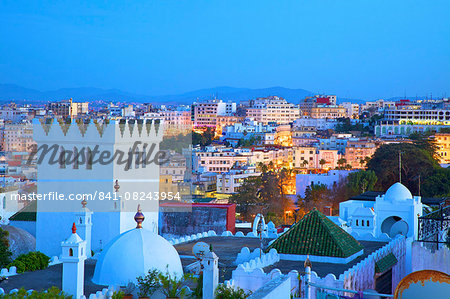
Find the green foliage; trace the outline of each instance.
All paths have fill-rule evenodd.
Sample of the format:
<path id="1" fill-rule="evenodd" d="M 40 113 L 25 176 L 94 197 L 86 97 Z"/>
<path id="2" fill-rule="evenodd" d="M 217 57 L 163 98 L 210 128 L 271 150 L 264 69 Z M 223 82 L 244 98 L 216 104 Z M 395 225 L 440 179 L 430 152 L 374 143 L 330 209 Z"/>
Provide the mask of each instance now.
<path id="1" fill-rule="evenodd" d="M 353 172 L 348 175 L 348 185 L 350 196 L 354 196 L 368 191 L 374 190 L 375 185 L 378 179 L 374 171 L 372 170 L 368 170 L 366 171 L 361 171 Z"/>
<path id="2" fill-rule="evenodd" d="M 418 133 L 416 132 L 412 134 L 409 137 L 418 148 L 425 150 L 430 153 L 430 154 L 433 158 L 438 159 L 438 157 L 437 152 L 438 148 L 434 139 L 430 138 L 432 132 L 424 133 Z"/>
<path id="3" fill-rule="evenodd" d="M 298 196 L 297 206 L 305 213 L 313 209 L 313 208 L 317 208 L 319 210 L 323 210 L 323 207 L 330 204 L 333 200 L 331 191 L 326 185 L 322 184 L 313 184 L 306 187 L 305 190 L 305 197 Z"/>
<path id="4" fill-rule="evenodd" d="M 114 291 L 112 297 L 112 299 L 122 299 L 124 297 L 125 293 L 122 291 Z"/>
<path id="5" fill-rule="evenodd" d="M 363 124 L 359 123 L 353 125 L 352 123 L 351 125 L 351 120 L 348 118 L 338 118 L 337 120 L 338 122 L 335 129 L 337 131 L 335 132 L 344 133 L 349 133 L 352 131 L 369 131 L 369 127 L 365 127 Z"/>
<path id="6" fill-rule="evenodd" d="M 192 298 L 202 298 L 203 296 L 203 272 L 200 272 L 199 278 L 196 280 L 197 282 L 196 286 L 191 295 Z"/>
<path id="7" fill-rule="evenodd" d="M 154 269 L 149 270 L 147 275 L 143 277 L 141 276 L 137 277 L 138 287 L 139 287 L 139 291 L 138 293 L 139 297 L 150 297 L 154 292 L 160 288 L 159 279 L 158 274 L 159 276 L 159 271 L 155 269 Z"/>
<path id="8" fill-rule="evenodd" d="M 9 248 L 9 242 L 8 240 L 9 232 L 0 228 L 0 268 L 3 268 L 11 262 L 11 256 L 12 254 Z"/>
<path id="9" fill-rule="evenodd" d="M 194 134 L 200 135 L 196 133 L 195 133 L 191 134 L 179 134 L 175 136 L 164 136 L 162 141 L 160 144 L 160 150 L 167 150 L 165 151 L 172 150 L 181 154 L 183 149 L 188 147 L 189 145 L 193 143 L 193 135 Z"/>
<path id="10" fill-rule="evenodd" d="M 42 292 L 34 291 L 30 294 L 23 288 L 19 289 L 17 293 L 11 294 L 0 295 L 0 299 L 25 299 L 23 298 L 32 299 L 49 299 L 47 298 L 56 299 L 70 299 L 73 297 L 70 295 L 66 294 L 62 291 L 60 290 L 56 287 L 52 287 L 47 290 Z"/>
<path id="11" fill-rule="evenodd" d="M 216 299 L 242 299 L 246 298 L 251 295 L 251 292 L 247 293 L 242 289 L 240 288 L 235 289 L 226 287 L 224 284 L 219 284 L 215 291 L 215 293 Z"/>
<path id="12" fill-rule="evenodd" d="M 259 143 L 258 139 L 253 136 L 247 139 L 243 138 L 238 140 L 237 147 L 250 147 L 258 144 Z M 260 136 L 257 137 L 261 138 Z"/>
<path id="13" fill-rule="evenodd" d="M 421 194 L 437 197 L 450 197 L 450 169 L 446 168 L 438 168 L 429 176 L 424 179 L 421 188 Z"/>
<path id="14" fill-rule="evenodd" d="M 193 279 L 192 275 L 185 273 L 181 279 L 171 276 L 167 271 L 167 274 L 159 273 L 158 278 L 159 276 L 160 285 L 162 286 L 161 290 L 164 295 L 168 298 L 184 298 L 186 292 L 186 288 L 183 288 L 189 280 Z"/>
<path id="15" fill-rule="evenodd" d="M 44 254 L 38 251 L 34 252 L 30 252 L 26 254 L 19 255 L 14 261 L 7 266 L 8 268 L 14 265 L 17 269 L 17 273 L 24 273 L 22 272 L 41 270 L 47 268 L 50 260 L 50 258 Z"/>
<path id="16" fill-rule="evenodd" d="M 214 130 L 211 128 L 207 128 L 206 131 L 201 134 L 194 132 L 192 134 L 192 143 L 194 146 L 199 145 L 203 147 L 203 146 L 207 146 L 211 144 L 214 139 L 215 135 Z"/>
<path id="17" fill-rule="evenodd" d="M 165 274 L 155 269 L 149 270 L 148 274 L 144 277 L 141 276 L 137 278 L 139 289 L 138 297 L 150 297 L 155 291 L 160 290 L 166 297 L 171 298 L 177 297 L 182 298 L 185 296 L 186 289 L 182 288 L 188 283 L 186 282 L 193 280 L 193 276 L 189 274 L 185 274 L 180 278 L 175 277 L 170 274 L 168 270 Z"/>
<path id="18" fill-rule="evenodd" d="M 254 215 L 261 212 L 266 216 L 270 215 L 275 224 L 281 224 L 285 211 L 290 209 L 291 202 L 284 193 L 284 188 L 289 174 L 287 170 L 283 170 L 277 173 L 272 171 L 263 172 L 260 177 L 250 177 L 245 180 L 239 190 L 239 193 L 232 195 L 229 200 L 232 203 L 236 203 L 237 212 L 241 214 L 243 220 L 250 221 L 253 219 Z"/>
<path id="19" fill-rule="evenodd" d="M 441 168 L 430 149 L 422 144 L 399 143 L 397 144 L 385 144 L 380 146 L 367 164 L 367 169 L 374 171 L 378 179 L 375 187 L 379 190 L 387 190 L 393 184 L 399 181 L 399 153 L 402 152 L 402 183 L 414 194 L 418 194 L 419 178 L 421 178 L 421 182 L 425 184 L 427 180 L 431 184 L 430 178 Z M 435 194 L 427 192 L 433 188 L 424 189 L 423 195 L 428 196 L 434 196 Z"/>

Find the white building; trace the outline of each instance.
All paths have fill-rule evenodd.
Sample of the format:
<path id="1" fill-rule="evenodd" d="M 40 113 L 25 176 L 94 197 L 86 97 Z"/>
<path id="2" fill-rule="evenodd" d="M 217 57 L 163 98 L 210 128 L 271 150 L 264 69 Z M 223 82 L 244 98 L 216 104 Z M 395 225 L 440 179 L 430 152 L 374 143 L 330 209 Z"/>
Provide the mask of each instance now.
<path id="1" fill-rule="evenodd" d="M 50 256 L 59 255 L 59 243 L 65 238 L 64 227 L 70 226 L 75 220 L 74 212 L 80 209 L 82 199 L 86 199 L 88 208 L 94 213 L 92 220 L 94 224 L 92 231 L 92 248 L 95 252 L 101 250 L 112 238 L 134 226 L 132 216 L 135 210 L 135 201 L 130 199 L 138 192 L 142 192 L 146 195 L 159 191 L 159 165 L 152 161 L 159 148 L 159 143 L 162 138 L 162 123 L 158 120 L 148 120 L 144 123 L 138 120 L 115 121 L 100 123 L 63 123 L 51 119 L 35 122 L 34 129 L 35 139 L 38 144 L 38 164 L 37 192 L 41 199 L 37 203 L 36 246 L 38 250 Z M 158 232 L 158 216 L 159 206 L 157 200 L 141 200 L 141 205 L 148 219 L 148 229 Z M 138 152 L 146 159 L 148 163 L 138 163 Z M 47 154 L 40 150 L 40 146 L 48 146 L 49 150 Z M 73 159 L 74 153 L 78 154 L 78 162 Z M 72 158 L 68 155 L 72 152 Z"/>
<path id="2" fill-rule="evenodd" d="M 255 120 L 264 124 L 267 124 L 271 122 L 281 124 L 286 124 L 291 123 L 295 120 L 300 117 L 300 111 L 297 105 L 289 103 L 284 99 L 276 96 L 265 98 L 259 98 L 255 100 L 251 101 L 251 106 L 247 109 L 246 116 L 247 118 L 251 118 Z"/>
<path id="3" fill-rule="evenodd" d="M 304 117 L 297 119 L 294 123 L 294 127 L 300 127 L 298 128 L 305 127 L 313 127 L 317 130 L 323 130 L 334 129 L 337 124 L 338 123 L 336 119 L 325 119 L 317 118 Z"/>
<path id="4" fill-rule="evenodd" d="M 395 183 L 387 190 L 385 194 L 377 197 L 375 201 L 350 200 L 340 203 L 339 208 L 339 216 L 342 220 L 346 221 L 352 232 L 356 232 L 360 235 L 369 233 L 378 238 L 385 234 L 392 238 L 399 234 L 401 234 L 407 237 L 417 238 L 418 234 L 418 219 L 422 214 L 423 207 L 420 196 L 412 196 L 411 192 L 401 183 Z"/>
<path id="5" fill-rule="evenodd" d="M 221 173 L 217 177 L 217 193 L 233 194 L 238 192 L 244 181 L 246 179 L 250 177 L 257 176 L 261 175 L 261 173 L 257 172 L 255 167 L 242 167 L 244 168 L 232 169 L 228 172 Z"/>
<path id="6" fill-rule="evenodd" d="M 349 102 L 340 103 L 342 104 L 340 105 L 346 109 L 346 113 L 348 118 L 358 118 L 359 116 L 359 111 L 360 109 L 359 104 Z"/>
<path id="7" fill-rule="evenodd" d="M 200 102 L 196 102 L 192 104 L 191 109 L 191 115 L 194 127 L 198 127 L 202 128 L 207 127 L 215 127 L 217 123 L 216 119 L 218 115 L 219 116 L 229 116 L 233 115 L 236 111 L 236 103 L 230 102 L 223 102 L 222 100 L 215 99 L 211 100 L 207 100 Z"/>

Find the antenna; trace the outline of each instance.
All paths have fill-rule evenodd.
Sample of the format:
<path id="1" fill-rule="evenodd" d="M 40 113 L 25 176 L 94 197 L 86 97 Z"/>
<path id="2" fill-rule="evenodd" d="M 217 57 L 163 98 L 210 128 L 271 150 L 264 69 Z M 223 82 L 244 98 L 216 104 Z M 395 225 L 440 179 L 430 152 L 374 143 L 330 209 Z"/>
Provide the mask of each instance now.
<path id="1" fill-rule="evenodd" d="M 401 156 L 402 152 L 400 150 L 399 152 L 399 180 L 400 184 L 402 180 L 401 173 Z"/>
<path id="2" fill-rule="evenodd" d="M 421 196 L 421 176 L 419 173 L 418 181 L 419 179 L 418 192 L 419 194 L 417 195 Z"/>

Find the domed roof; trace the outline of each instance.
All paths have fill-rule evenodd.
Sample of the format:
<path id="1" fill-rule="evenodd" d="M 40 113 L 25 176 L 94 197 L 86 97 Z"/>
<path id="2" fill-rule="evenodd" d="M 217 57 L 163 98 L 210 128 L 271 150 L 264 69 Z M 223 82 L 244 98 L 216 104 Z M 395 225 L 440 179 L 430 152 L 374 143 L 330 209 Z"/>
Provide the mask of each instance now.
<path id="1" fill-rule="evenodd" d="M 9 248 L 12 253 L 12 259 L 17 258 L 21 254 L 25 254 L 36 250 L 36 241 L 35 237 L 28 232 L 20 228 L 15 227 L 10 225 L 3 225 L 0 227 L 4 230 L 9 232 L 8 240 L 9 242 Z"/>
<path id="2" fill-rule="evenodd" d="M 152 269 L 156 269 L 164 273 L 168 272 L 172 275 L 181 278 L 183 271 L 181 261 L 177 251 L 169 242 L 162 237 L 146 229 L 140 228 L 143 220 L 143 215 L 139 211 L 136 215 L 140 216 L 136 220 L 138 223 L 138 227 L 123 233 L 118 236 L 110 242 L 101 253 L 96 265 L 92 281 L 97 284 L 102 285 L 126 285 L 130 282 L 136 283 L 136 277 L 140 276 L 144 276 Z"/>
<path id="3" fill-rule="evenodd" d="M 402 201 L 414 198 L 413 197 L 411 193 L 408 188 L 407 188 L 402 184 L 398 182 L 394 184 L 386 191 L 384 198 L 385 200 L 394 201 L 394 200 L 401 201 Z"/>

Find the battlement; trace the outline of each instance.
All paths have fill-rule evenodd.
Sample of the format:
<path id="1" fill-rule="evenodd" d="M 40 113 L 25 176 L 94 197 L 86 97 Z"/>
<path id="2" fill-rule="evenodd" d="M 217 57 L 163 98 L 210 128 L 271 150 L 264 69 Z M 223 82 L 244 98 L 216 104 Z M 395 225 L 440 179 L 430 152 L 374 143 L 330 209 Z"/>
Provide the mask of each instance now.
<path id="1" fill-rule="evenodd" d="M 109 142 L 126 142 L 134 140 L 151 140 L 154 142 L 161 141 L 164 133 L 164 120 L 160 118 L 144 119 L 125 119 L 115 120 L 103 119 L 99 120 L 93 119 L 66 119 L 42 118 L 33 120 L 34 138 L 37 142 L 62 141 L 71 141 L 79 143 L 86 142 Z"/>

